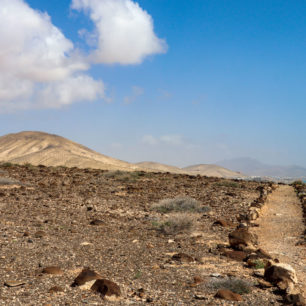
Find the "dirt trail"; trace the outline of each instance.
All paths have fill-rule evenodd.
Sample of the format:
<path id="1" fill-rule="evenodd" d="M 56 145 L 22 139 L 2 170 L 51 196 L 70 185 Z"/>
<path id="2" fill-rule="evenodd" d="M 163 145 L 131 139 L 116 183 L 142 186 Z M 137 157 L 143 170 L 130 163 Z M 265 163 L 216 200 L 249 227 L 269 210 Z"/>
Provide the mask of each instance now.
<path id="1" fill-rule="evenodd" d="M 290 264 L 296 270 L 299 284 L 297 285 L 306 293 L 306 264 L 305 247 L 296 245 L 299 241 L 304 229 L 302 208 L 293 188 L 291 186 L 281 185 L 269 196 L 267 201 L 261 211 L 261 215 L 257 222 L 260 226 L 253 231 L 258 235 L 259 241 L 259 246 L 270 253 L 273 257 L 277 258 L 282 262 Z"/>

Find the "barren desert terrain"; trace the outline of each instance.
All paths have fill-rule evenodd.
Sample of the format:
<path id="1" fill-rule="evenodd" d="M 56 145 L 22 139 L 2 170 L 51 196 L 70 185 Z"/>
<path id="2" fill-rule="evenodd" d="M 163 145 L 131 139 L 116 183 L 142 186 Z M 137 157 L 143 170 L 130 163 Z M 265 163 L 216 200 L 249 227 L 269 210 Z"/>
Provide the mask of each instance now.
<path id="1" fill-rule="evenodd" d="M 261 207 L 265 202 L 280 187 L 269 183 L 248 182 L 182 174 L 110 171 L 94 169 L 86 169 L 24 165 L 14 165 L 5 162 L 0 168 L 1 255 L 1 273 L 0 304 L 5 305 L 142 305 L 149 303 L 156 305 L 232 305 L 233 301 L 225 300 L 217 290 L 229 288 L 236 296 L 227 298 L 236 300 L 241 305 L 282 305 L 285 295 L 274 285 L 263 279 L 263 264 L 270 255 L 260 249 L 255 241 L 253 246 L 248 242 L 242 247 L 234 244 L 236 227 L 252 232 L 258 225 L 250 213 L 251 208 Z M 94 288 L 90 282 L 83 284 L 76 278 L 83 269 L 89 269 L 89 279 L 104 278 Z M 184 205 L 173 206 L 173 199 L 181 199 Z M 299 280 L 295 287 L 300 290 L 303 286 Z M 299 238 L 303 233 L 293 233 Z M 294 244 L 292 248 L 303 248 Z"/>

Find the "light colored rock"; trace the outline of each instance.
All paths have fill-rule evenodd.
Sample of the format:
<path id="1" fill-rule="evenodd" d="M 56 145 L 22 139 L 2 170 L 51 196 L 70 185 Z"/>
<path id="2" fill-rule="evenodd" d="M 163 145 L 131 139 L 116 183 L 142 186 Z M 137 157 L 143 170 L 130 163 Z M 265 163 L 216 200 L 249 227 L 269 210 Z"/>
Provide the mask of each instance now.
<path id="1" fill-rule="evenodd" d="M 294 284 L 296 284 L 298 280 L 297 279 L 296 273 L 295 271 L 290 265 L 282 263 L 275 263 L 272 261 L 270 261 L 265 270 L 264 278 L 268 281 L 278 286 L 282 290 L 286 290 L 288 294 L 292 292 L 294 288 Z"/>
<path id="2" fill-rule="evenodd" d="M 8 280 L 4 282 L 4 285 L 8 287 L 16 287 L 21 286 L 25 284 L 25 282 L 10 280 Z"/>

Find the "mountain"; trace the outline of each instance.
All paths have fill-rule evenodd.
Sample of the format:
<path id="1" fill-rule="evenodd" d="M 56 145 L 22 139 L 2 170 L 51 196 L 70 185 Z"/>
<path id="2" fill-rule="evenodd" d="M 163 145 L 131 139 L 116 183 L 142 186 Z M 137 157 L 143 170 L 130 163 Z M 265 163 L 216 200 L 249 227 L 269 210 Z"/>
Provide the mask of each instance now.
<path id="1" fill-rule="evenodd" d="M 147 171 L 179 173 L 183 174 L 212 176 L 230 178 L 244 177 L 241 173 L 234 172 L 216 165 L 200 165 L 190 166 L 182 169 L 177 167 L 154 162 L 141 162 L 137 164 L 130 163 L 106 156 L 65 138 L 56 135 L 40 132 L 27 131 L 13 134 L 10 134 L 0 137 L 0 161 L 21 164 L 29 163 L 35 165 L 56 166 L 60 166 L 84 168 L 93 168 L 107 170 L 118 170 L 129 171 L 140 170 Z"/>
<path id="2" fill-rule="evenodd" d="M 42 132 L 34 132 L 28 131 L 14 134 L 10 134 L 0 137 L 0 160 L 3 161 L 21 164 L 28 163 L 35 165 L 41 164 L 47 166 L 61 166 L 87 168 L 93 168 L 109 170 L 122 170 L 129 171 L 139 169 L 136 165 L 106 156 L 92 150 L 84 146 L 69 140 L 60 136 L 50 134 Z"/>
<path id="3" fill-rule="evenodd" d="M 186 173 L 186 170 L 185 172 L 181 169 L 177 167 L 160 163 L 154 162 L 150 162 L 146 161 L 144 162 L 140 162 L 135 165 L 140 166 L 138 167 L 149 169 L 157 172 L 161 171 L 162 172 L 181 173 Z"/>
<path id="4" fill-rule="evenodd" d="M 221 167 L 217 165 L 207 164 L 201 164 L 197 165 L 189 166 L 182 169 L 188 172 L 188 173 L 196 175 L 198 174 L 208 176 L 220 177 L 229 178 L 241 178 L 245 177 L 242 173 L 234 172 L 228 169 Z"/>
<path id="5" fill-rule="evenodd" d="M 265 164 L 253 158 L 244 157 L 242 158 L 238 158 L 220 161 L 216 163 L 219 165 L 225 167 L 234 171 L 240 171 L 246 174 L 251 176 L 286 177 L 299 178 L 306 177 L 306 168 L 298 166 L 285 166 L 271 165 Z"/>

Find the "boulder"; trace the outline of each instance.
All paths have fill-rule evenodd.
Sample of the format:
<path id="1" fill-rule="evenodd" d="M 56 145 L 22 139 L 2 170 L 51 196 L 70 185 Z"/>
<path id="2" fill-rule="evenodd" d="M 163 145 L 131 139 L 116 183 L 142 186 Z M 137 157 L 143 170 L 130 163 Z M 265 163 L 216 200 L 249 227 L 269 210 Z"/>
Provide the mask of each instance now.
<path id="1" fill-rule="evenodd" d="M 289 294 L 285 296 L 284 301 L 285 303 L 297 306 L 304 306 L 306 305 L 306 301 L 304 297 L 300 293 L 298 294 Z"/>
<path id="2" fill-rule="evenodd" d="M 92 284 L 91 290 L 97 293 L 101 294 L 102 297 L 107 296 L 115 296 L 119 297 L 121 295 L 121 291 L 119 286 L 117 284 L 112 281 L 105 279 L 97 279 L 93 285 Z"/>
<path id="3" fill-rule="evenodd" d="M 287 264 L 281 263 L 277 263 L 270 261 L 266 267 L 265 270 L 264 276 L 265 280 L 266 280 L 278 286 L 281 290 L 285 290 L 290 293 L 293 290 L 294 286 L 297 282 L 297 278 L 295 270 L 289 265 Z"/>
<path id="4" fill-rule="evenodd" d="M 252 249 L 257 242 L 257 237 L 256 235 L 249 232 L 248 231 L 246 228 L 239 228 L 229 234 L 229 242 L 232 248 L 237 249 L 241 250 L 245 247 L 252 247 Z"/>

